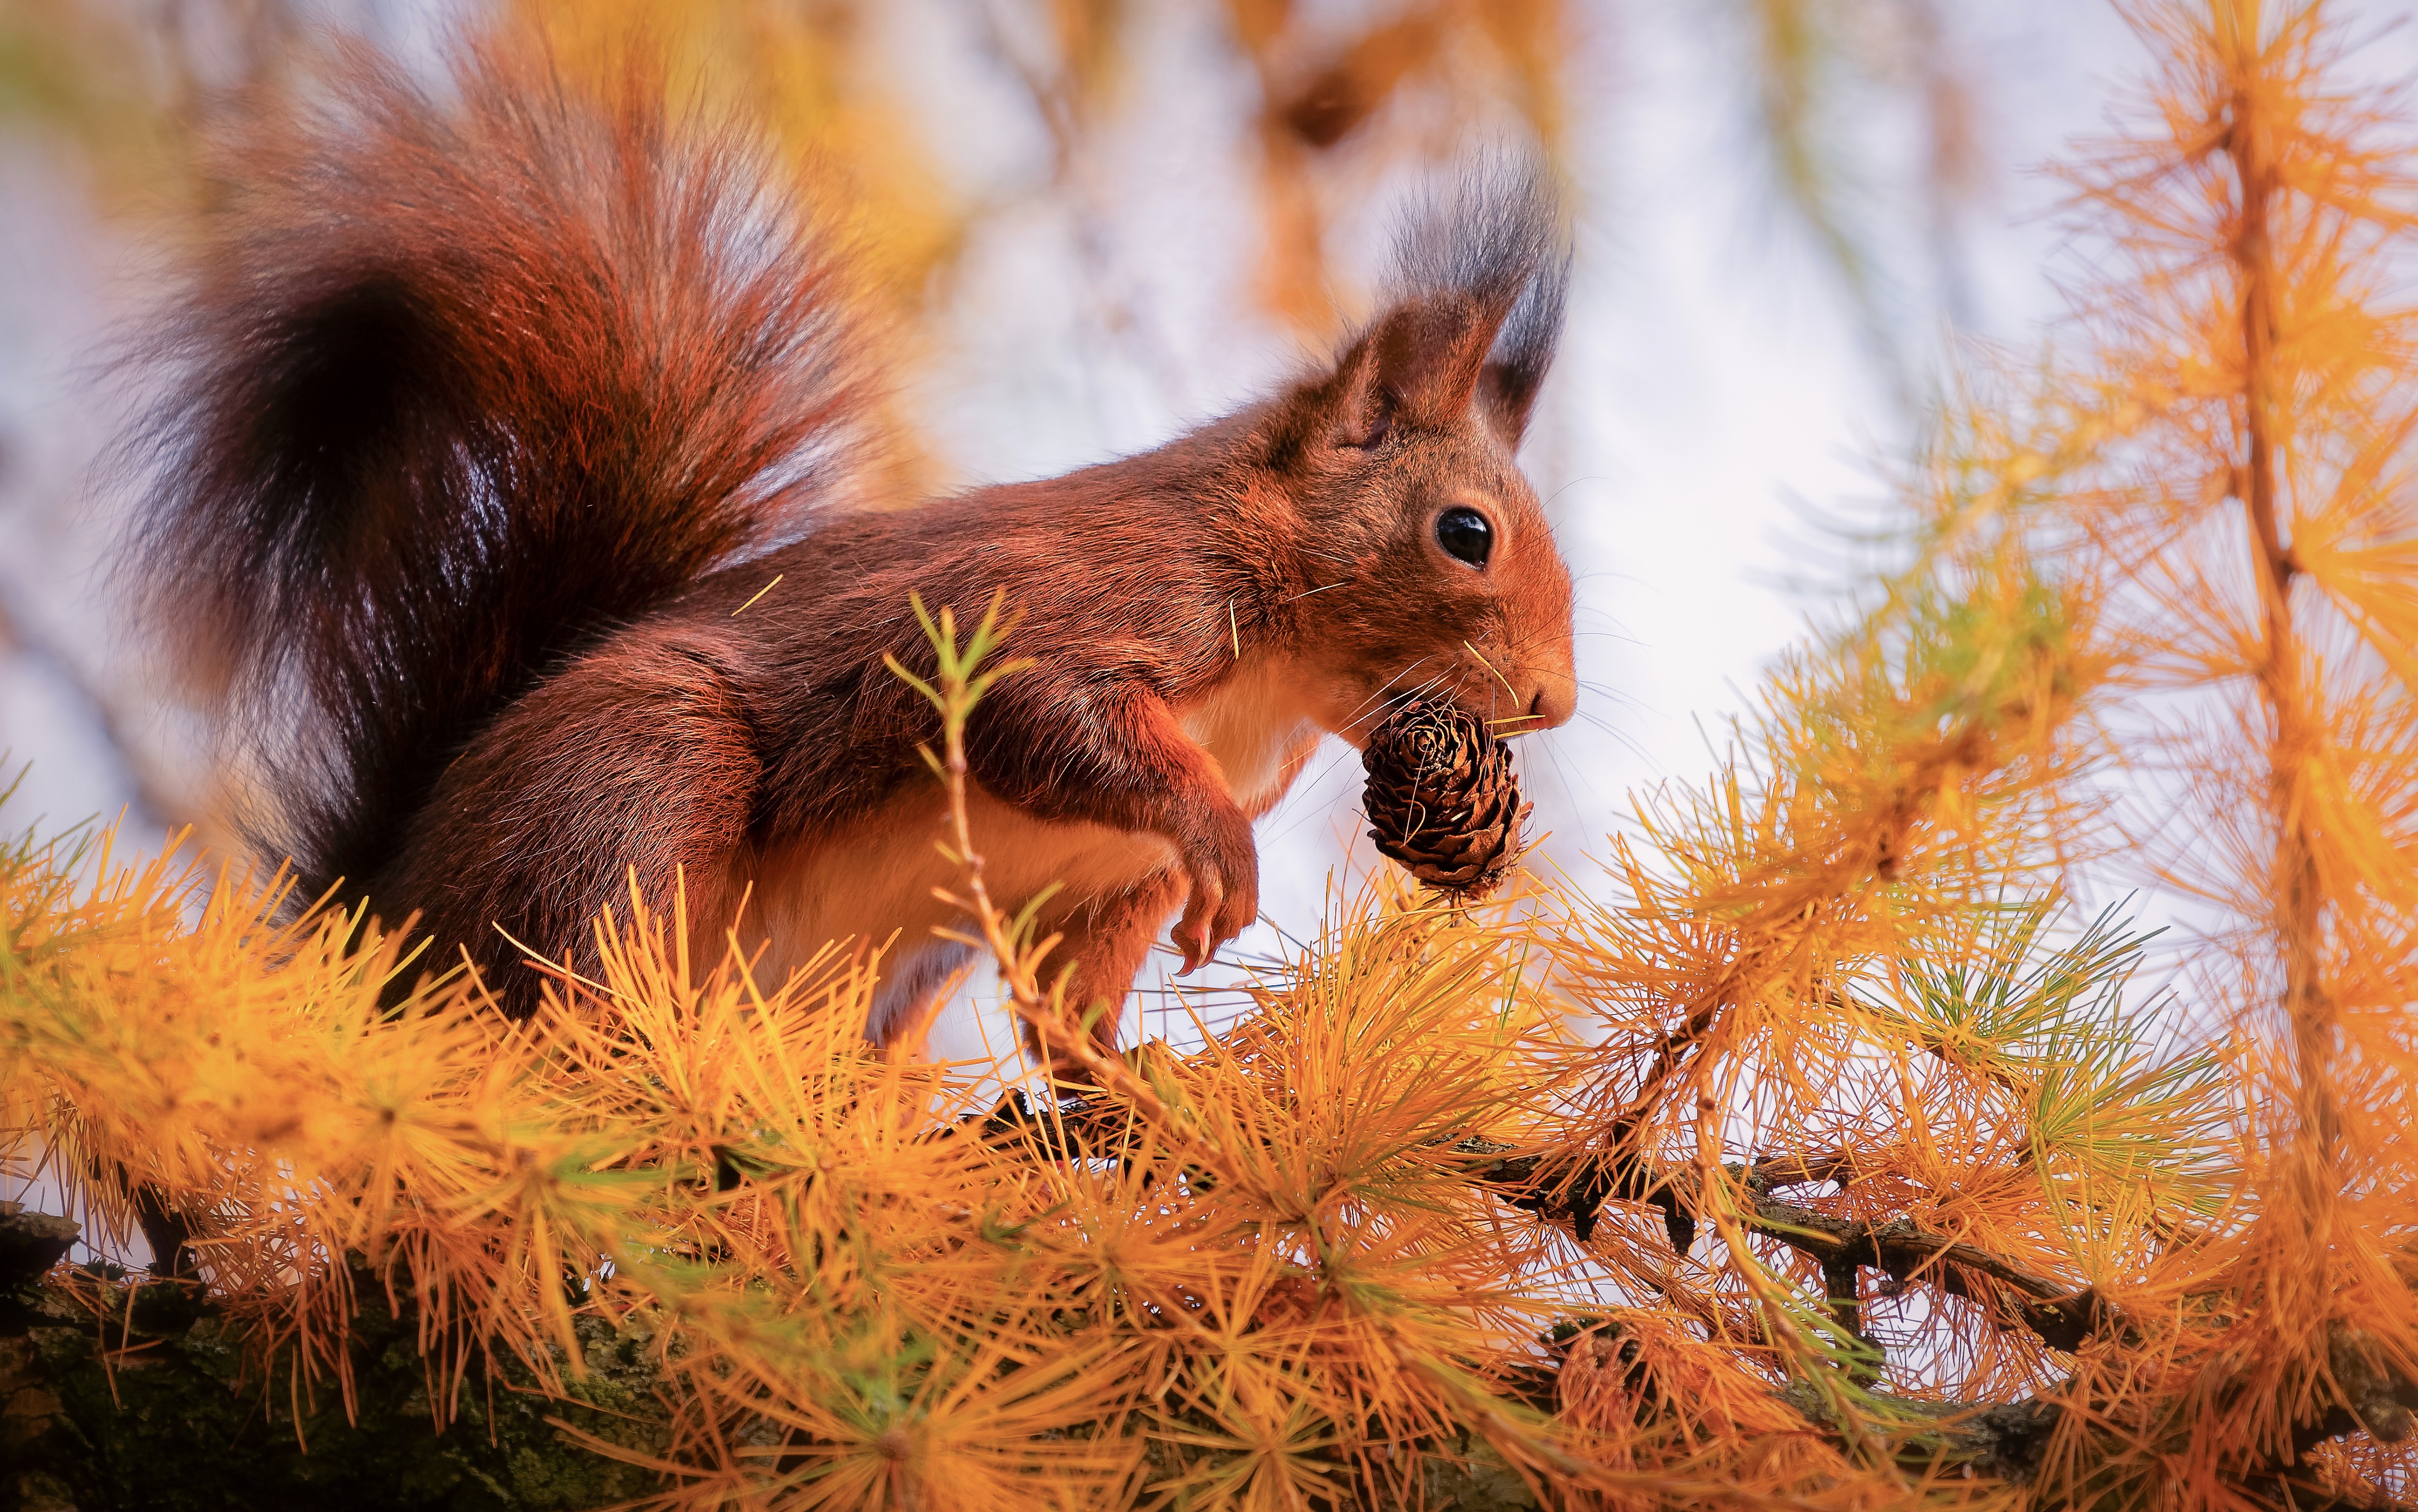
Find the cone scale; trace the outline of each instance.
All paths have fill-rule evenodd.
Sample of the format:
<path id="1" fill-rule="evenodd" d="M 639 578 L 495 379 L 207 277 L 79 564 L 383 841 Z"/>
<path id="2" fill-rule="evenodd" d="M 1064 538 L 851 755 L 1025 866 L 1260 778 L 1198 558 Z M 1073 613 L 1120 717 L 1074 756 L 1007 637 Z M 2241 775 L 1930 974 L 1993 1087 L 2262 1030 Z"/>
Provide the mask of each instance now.
<path id="1" fill-rule="evenodd" d="M 1399 709 L 1370 733 L 1362 756 L 1368 780 L 1363 804 L 1379 851 L 1404 866 L 1417 881 L 1457 902 L 1475 901 L 1497 888 L 1521 853 L 1521 832 L 1531 806 L 1523 802 L 1508 747 L 1474 716 L 1447 703 L 1416 702 Z"/>

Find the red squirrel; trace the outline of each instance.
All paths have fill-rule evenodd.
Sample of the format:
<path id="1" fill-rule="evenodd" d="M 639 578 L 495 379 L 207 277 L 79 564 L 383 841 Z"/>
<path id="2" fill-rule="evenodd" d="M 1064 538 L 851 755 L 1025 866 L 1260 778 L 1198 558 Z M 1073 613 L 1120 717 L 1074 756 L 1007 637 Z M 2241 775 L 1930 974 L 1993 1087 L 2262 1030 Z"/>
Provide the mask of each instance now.
<path id="1" fill-rule="evenodd" d="M 858 496 L 851 461 L 880 397 L 836 244 L 794 200 L 743 132 L 667 109 L 659 69 L 593 93 L 566 84 L 538 46 L 492 40 L 459 50 L 441 91 L 361 51 L 309 102 L 267 110 L 235 140 L 189 289 L 157 343 L 173 394 L 145 433 L 161 468 L 130 546 L 155 618 L 216 688 L 274 810 L 253 817 L 253 842 L 296 865 L 305 890 L 359 898 L 475 965 L 508 1013 L 530 1012 L 544 982 L 521 947 L 577 970 L 592 959 L 594 921 L 637 888 L 659 909 L 681 879 L 694 944 L 713 959 L 733 929 L 773 981 L 835 939 L 890 948 L 867 1034 L 914 1033 L 965 952 L 938 939 L 941 792 L 917 754 L 939 723 L 883 657 L 931 667 L 909 599 L 976 614 L 1001 590 L 1021 619 L 1008 651 L 1035 663 L 987 695 L 968 727 L 975 829 L 993 893 L 1012 909 L 1056 883 L 1041 920 L 1109 1045 L 1135 975 L 1170 918 L 1188 971 L 1257 917 L 1255 820 L 1279 802 L 1324 735 L 1354 741 L 1409 696 L 1449 697 L 1507 734 L 1559 726 L 1574 710 L 1570 581 L 1537 497 L 1513 461 L 1557 341 L 1569 260 L 1554 202 L 1534 169 L 1482 174 L 1406 224 L 1389 300 L 1330 364 L 1153 451 L 1055 477 L 912 503 Z"/>

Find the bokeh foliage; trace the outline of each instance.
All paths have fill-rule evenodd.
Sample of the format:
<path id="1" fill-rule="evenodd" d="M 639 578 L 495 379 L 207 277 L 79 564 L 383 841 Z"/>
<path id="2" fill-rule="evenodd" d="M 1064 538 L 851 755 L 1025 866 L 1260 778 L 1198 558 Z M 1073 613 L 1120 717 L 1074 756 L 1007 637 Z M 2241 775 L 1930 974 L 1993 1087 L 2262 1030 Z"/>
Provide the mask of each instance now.
<path id="1" fill-rule="evenodd" d="M 275 888 L 154 863 L 125 871 L 28 840 L 0 861 L 0 1092 L 11 1138 L 121 1234 L 145 1187 L 190 1223 L 205 1285 L 263 1378 L 344 1401 L 361 1309 L 410 1318 L 440 1416 L 507 1360 L 541 1391 L 568 1393 L 599 1321 L 648 1340 L 669 1397 L 665 1446 L 594 1445 L 660 1473 L 667 1506 L 1380 1505 L 1436 1493 L 1438 1464 L 1482 1449 L 1553 1504 L 2319 1506 L 2408 1501 L 2418 1347 L 2410 1125 L 2418 977 L 2418 511 L 2410 502 L 2412 122 L 2349 81 L 2324 8 L 2217 0 L 2137 13 L 2164 61 L 2121 130 L 2071 163 L 2076 221 L 2104 247 L 2054 363 L 1972 374 L 1903 490 L 1893 560 L 1849 615 L 1783 661 L 1719 771 L 1638 797 L 1599 875 L 1540 881 L 1516 909 L 1459 913 L 1376 885 L 1254 985 L 1251 1011 L 1186 1053 L 1154 1044 L 1026 1104 L 986 1076 L 865 1046 L 868 972 L 839 953 L 784 985 L 681 954 L 684 932 L 633 909 L 604 926 L 606 970 L 516 1026 L 354 918 L 280 919 Z M 1334 120 L 1379 81 L 1490 57 L 1518 76 L 1521 39 L 1446 43 L 1527 9 L 1406 8 L 1349 46 Z M 732 25 L 696 63 L 716 89 L 797 91 L 801 145 L 858 130 L 806 81 L 846 74 Z M 989 910 L 970 863 L 965 905 L 1027 1018 L 1068 1031 L 1042 942 Z M 2158 940 L 2074 902 L 2076 878 L 2124 865 L 2205 907 Z M 1109 8 L 1053 9 L 1069 143 L 1115 73 Z M 904 311 L 949 221 L 901 213 L 886 283 Z M 946 657 L 941 701 L 978 695 L 982 668 Z M 1235 10 L 1245 41 L 1290 23 L 1265 5 Z"/>

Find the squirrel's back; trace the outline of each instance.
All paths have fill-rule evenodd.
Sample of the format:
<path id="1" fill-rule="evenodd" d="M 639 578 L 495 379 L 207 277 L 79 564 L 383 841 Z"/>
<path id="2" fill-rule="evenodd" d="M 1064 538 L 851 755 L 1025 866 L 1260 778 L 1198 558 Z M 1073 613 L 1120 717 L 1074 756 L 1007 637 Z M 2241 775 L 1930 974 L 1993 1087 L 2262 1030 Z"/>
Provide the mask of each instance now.
<path id="1" fill-rule="evenodd" d="M 472 734 L 580 643 L 666 603 L 701 575 L 796 536 L 848 470 L 874 401 L 833 254 L 743 134 L 677 116 L 643 59 L 598 92 L 568 83 L 541 47 L 523 38 L 463 48 L 438 89 L 363 49 L 347 53 L 315 96 L 259 109 L 223 151 L 226 183 L 207 222 L 191 283 L 157 345 L 169 395 L 143 435 L 158 481 L 127 557 L 136 587 L 247 745 L 253 788 L 270 797 L 245 819 L 264 852 L 293 856 L 307 888 L 364 883 L 393 852 L 448 763 Z"/>

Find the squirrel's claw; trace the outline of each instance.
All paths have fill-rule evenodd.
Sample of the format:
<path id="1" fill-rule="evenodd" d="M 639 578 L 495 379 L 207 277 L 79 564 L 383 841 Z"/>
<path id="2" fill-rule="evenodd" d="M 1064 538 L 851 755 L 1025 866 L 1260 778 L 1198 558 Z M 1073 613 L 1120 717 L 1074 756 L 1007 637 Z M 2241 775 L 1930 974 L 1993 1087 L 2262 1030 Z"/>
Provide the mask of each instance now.
<path id="1" fill-rule="evenodd" d="M 1191 893 L 1182 918 L 1171 935 L 1173 942 L 1186 957 L 1178 974 L 1188 974 L 1207 963 L 1219 946 L 1233 939 L 1256 920 L 1258 911 L 1256 855 L 1249 849 L 1247 820 L 1242 821 L 1239 855 L 1224 862 L 1196 861 L 1190 867 Z"/>
<path id="2" fill-rule="evenodd" d="M 1186 911 L 1171 934 L 1172 941 L 1183 951 L 1184 962 L 1177 974 L 1189 974 L 1207 963 L 1220 940 L 1213 934 L 1212 920 L 1223 899 L 1224 887 L 1215 873 L 1195 873 Z"/>

